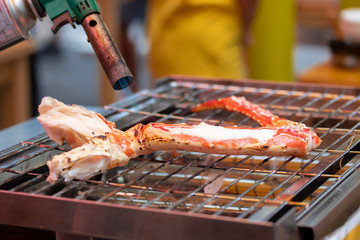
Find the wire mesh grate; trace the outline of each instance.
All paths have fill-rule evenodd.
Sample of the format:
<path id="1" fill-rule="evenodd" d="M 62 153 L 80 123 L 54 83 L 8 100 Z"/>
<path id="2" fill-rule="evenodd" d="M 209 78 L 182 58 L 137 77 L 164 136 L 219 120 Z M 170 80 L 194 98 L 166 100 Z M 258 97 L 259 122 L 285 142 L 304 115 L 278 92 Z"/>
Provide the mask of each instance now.
<path id="1" fill-rule="evenodd" d="M 194 104 L 208 100 L 234 95 L 242 96 L 282 117 L 305 124 L 313 128 L 323 141 L 322 145 L 310 153 L 307 159 L 288 157 L 233 156 L 176 151 L 158 152 L 132 159 L 127 166 L 115 168 L 86 181 L 74 180 L 68 184 L 61 181 L 51 184 L 46 182 L 47 169 L 44 163 L 56 154 L 67 149 L 60 148 L 46 137 L 32 144 L 28 142 L 10 152 L 3 153 L 0 160 L 1 173 L 0 178 L 1 189 L 37 194 L 138 206 L 142 208 L 154 208 L 241 218 L 270 219 L 287 207 L 295 208 L 297 213 L 305 212 L 315 199 L 325 192 L 344 175 L 358 167 L 359 118 L 360 103 L 356 91 L 350 89 L 326 88 L 311 86 L 277 84 L 246 81 L 234 83 L 190 80 L 186 79 L 171 79 L 151 91 L 143 91 L 134 96 L 105 107 L 104 114 L 109 121 L 114 121 L 118 129 L 125 130 L 138 123 L 160 122 L 171 123 L 185 122 L 191 124 L 205 122 L 210 124 L 226 126 L 233 125 L 249 127 L 257 127 L 256 123 L 244 115 L 218 110 L 196 113 L 191 112 L 191 108 Z"/>

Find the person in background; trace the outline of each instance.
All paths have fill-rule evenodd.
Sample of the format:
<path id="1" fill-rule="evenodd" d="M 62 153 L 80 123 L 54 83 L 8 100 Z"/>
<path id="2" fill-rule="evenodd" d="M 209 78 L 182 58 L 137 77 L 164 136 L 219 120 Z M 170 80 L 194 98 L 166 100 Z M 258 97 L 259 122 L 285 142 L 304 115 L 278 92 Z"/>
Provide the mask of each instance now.
<path id="1" fill-rule="evenodd" d="M 284 81 L 293 81 L 292 50 L 294 40 L 295 8 L 294 0 L 287 1 L 277 0 L 270 1 L 262 0 L 224 0 L 220 1 L 214 0 L 174 0 L 170 1 L 148 0 L 146 21 L 148 38 L 150 42 L 149 62 L 153 78 L 174 74 L 206 77 L 240 79 L 245 78 L 251 78 Z"/>
<path id="2" fill-rule="evenodd" d="M 341 8 L 345 9 L 346 8 L 359 8 L 360 6 L 360 1 L 358 0 L 342 0 L 341 3 Z"/>

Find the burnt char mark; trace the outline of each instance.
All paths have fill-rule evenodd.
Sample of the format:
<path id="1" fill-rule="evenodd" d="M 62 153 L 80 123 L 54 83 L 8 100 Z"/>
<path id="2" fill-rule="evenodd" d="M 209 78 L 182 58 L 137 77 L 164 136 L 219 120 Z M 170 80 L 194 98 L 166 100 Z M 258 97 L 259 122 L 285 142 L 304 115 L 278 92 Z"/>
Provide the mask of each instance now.
<path id="1" fill-rule="evenodd" d="M 153 136 L 151 137 L 147 137 L 143 139 L 142 143 L 157 142 L 169 142 L 173 140 L 169 140 L 169 139 L 158 136 Z M 177 143 L 179 143 L 178 141 Z"/>
<path id="2" fill-rule="evenodd" d="M 135 124 L 133 131 L 133 135 L 136 140 L 137 138 L 137 142 L 140 144 L 142 143 L 143 133 L 143 131 L 144 125 L 140 123 L 136 125 Z"/>
<path id="3" fill-rule="evenodd" d="M 96 138 L 103 139 L 101 140 L 106 140 L 107 139 L 106 135 L 99 135 L 94 138 Z"/>
<path id="4" fill-rule="evenodd" d="M 138 137 L 139 133 L 137 129 L 134 129 L 134 136 L 137 137 Z"/>

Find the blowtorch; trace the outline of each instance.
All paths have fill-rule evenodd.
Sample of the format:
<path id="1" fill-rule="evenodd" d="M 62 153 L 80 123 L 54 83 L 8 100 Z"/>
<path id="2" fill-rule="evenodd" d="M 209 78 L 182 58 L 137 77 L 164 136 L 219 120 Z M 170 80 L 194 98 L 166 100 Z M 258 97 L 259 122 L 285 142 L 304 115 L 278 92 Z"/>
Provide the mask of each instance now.
<path id="1" fill-rule="evenodd" d="M 16 44 L 24 40 L 30 39 L 30 30 L 35 26 L 37 19 L 43 19 L 47 14 L 53 23 L 51 29 L 55 35 L 63 25 L 69 23 L 75 28 L 75 23 L 82 26 L 107 76 L 111 84 L 115 90 L 127 88 L 133 80 L 133 77 L 116 45 L 113 40 L 108 29 L 102 19 L 99 9 L 95 0 L 0 0 L 0 51 Z"/>

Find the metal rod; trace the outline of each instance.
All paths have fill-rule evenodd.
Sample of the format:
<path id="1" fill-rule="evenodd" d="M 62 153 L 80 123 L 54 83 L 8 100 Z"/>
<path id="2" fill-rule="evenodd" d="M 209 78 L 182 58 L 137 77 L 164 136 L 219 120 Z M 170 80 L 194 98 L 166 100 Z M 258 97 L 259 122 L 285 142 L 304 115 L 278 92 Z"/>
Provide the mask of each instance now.
<path id="1" fill-rule="evenodd" d="M 197 172 L 196 172 L 191 176 L 181 182 L 178 183 L 174 185 L 165 192 L 147 203 L 147 204 L 144 205 L 144 207 L 149 206 L 156 201 L 160 199 L 166 195 L 172 192 L 176 189 L 180 187 L 182 185 L 191 180 L 195 177 L 206 171 L 212 166 L 213 166 L 217 163 L 225 159 L 227 157 L 225 156 L 222 157 L 212 163 L 211 165 L 204 168 L 203 168 Z M 191 166 L 195 163 L 194 161 L 190 163 L 183 168 L 179 169 L 179 171 L 180 171 L 187 167 Z M 197 161 L 201 160 L 200 159 L 199 157 Z M 217 177 L 215 179 L 219 177 L 217 175 Z"/>
<path id="2" fill-rule="evenodd" d="M 84 197 L 94 191 L 102 187 L 103 186 L 108 185 L 118 187 L 118 188 L 114 190 L 98 200 L 99 201 L 104 201 L 112 195 L 116 193 L 118 191 L 120 191 L 125 188 L 130 186 L 134 188 L 132 184 L 140 180 L 143 176 L 140 175 L 136 180 L 135 178 L 129 182 L 125 184 L 116 184 L 112 183 L 113 180 L 120 177 L 129 172 L 137 169 L 143 166 L 147 163 L 151 161 L 153 159 L 165 153 L 163 152 L 162 152 L 146 160 L 144 159 L 137 164 L 132 167 L 129 167 L 125 170 L 115 175 L 106 181 L 100 183 L 95 181 L 94 182 L 98 183 L 93 186 L 93 187 L 82 193 L 82 197 Z"/>
<path id="3" fill-rule="evenodd" d="M 139 176 L 136 180 L 137 181 L 141 181 L 144 178 L 149 175 L 153 172 L 169 164 L 170 164 L 178 158 L 174 158 L 169 161 L 163 163 L 157 167 L 153 169 L 153 170 Z M 115 190 L 98 200 L 100 201 L 104 201 L 108 198 L 110 197 L 118 191 L 121 189 L 115 189 Z M 136 181 L 134 179 L 132 182 L 131 180 L 131 183 Z M 181 156 L 180 154 L 179 158 Z"/>
<path id="4" fill-rule="evenodd" d="M 322 93 L 307 91 L 291 90 L 279 89 L 276 94 L 279 95 L 284 95 L 292 97 L 300 97 L 307 93 L 308 97 L 313 98 L 319 97 Z M 194 85 L 195 84 L 191 82 L 181 81 L 183 82 L 177 81 L 176 84 L 177 86 L 181 86 L 189 88 L 208 88 L 209 84 L 214 89 L 223 89 L 225 85 L 217 84 L 205 83 Z M 242 91 L 249 93 L 253 93 L 253 92 L 258 90 L 260 88 L 258 87 L 253 87 L 233 86 L 229 86 L 228 89 L 232 91 L 236 91 L 237 89 L 242 88 Z M 337 98 L 339 94 L 326 93 L 324 97 L 325 98 L 330 98 L 328 99 Z M 354 95 L 342 95 L 341 99 L 345 100 L 349 100 L 353 99 Z M 265 94 L 272 91 L 274 90 L 271 88 L 266 88 L 262 87 L 261 93 Z M 293 92 L 289 96 L 290 91 Z"/>
<path id="5" fill-rule="evenodd" d="M 188 163 L 190 164 L 181 167 L 176 170 L 175 171 L 168 174 L 164 177 L 160 179 L 154 183 L 150 186 L 149 186 L 145 189 L 142 190 L 135 194 L 130 198 L 125 201 L 126 202 L 130 202 L 135 198 L 140 196 L 148 190 L 154 188 L 156 188 L 156 186 L 165 181 L 174 175 L 193 164 L 193 162 Z M 154 173 L 154 171 L 150 171 L 145 175 L 148 176 L 153 173 Z M 200 157 L 194 161 L 198 161 L 202 158 Z M 142 207 L 146 207 L 147 206 L 149 202 L 147 203 Z M 164 167 L 166 165 L 162 165 L 160 168 Z M 177 157 L 173 159 L 175 160 L 179 158 Z M 206 155 L 208 154 L 204 154 L 202 157 Z M 170 164 L 174 161 L 170 160 L 171 161 Z M 174 184 L 173 188 L 175 186 Z M 167 192 L 166 190 L 165 194 Z M 161 194 L 160 196 L 162 196 Z M 157 199 L 156 197 L 155 199 Z"/>
<path id="6" fill-rule="evenodd" d="M 290 175 L 294 173 L 295 173 L 299 176 L 317 176 L 317 174 L 311 173 L 304 173 L 300 172 L 298 173 L 294 171 L 290 171 L 280 170 L 276 172 L 276 174 L 283 175 Z M 321 174 L 321 177 L 330 178 L 339 178 L 342 176 L 339 174 Z M 255 168 L 254 173 L 271 173 L 272 171 L 273 170 L 261 169 L 256 169 Z M 212 166 L 211 165 L 210 169 L 225 170 L 229 167 Z M 248 169 L 249 168 L 233 167 L 232 170 L 239 171 L 247 171 Z M 331 152 L 344 154 L 346 151 L 347 150 L 336 151 L 338 150 L 331 151 L 333 150 L 329 150 L 326 152 Z M 348 151 L 349 154 L 360 154 L 360 151 Z M 208 167 L 205 165 L 201 165 L 197 164 L 197 166 L 202 167 Z M 143 159 L 133 159 L 135 160 L 144 161 Z M 178 165 L 182 163 L 177 163 Z M 322 150 L 317 150 L 320 151 Z"/>
<path id="7" fill-rule="evenodd" d="M 244 174 L 231 183 L 221 189 L 217 195 L 216 193 L 213 197 L 208 199 L 201 204 L 196 208 L 191 211 L 194 212 L 195 212 L 201 209 L 202 206 L 208 203 L 216 198 L 218 194 L 221 194 L 223 193 L 232 186 L 236 184 L 247 175 L 250 174 L 251 170 L 250 170 Z M 247 157 L 246 157 L 240 161 L 237 162 L 234 166 L 227 169 L 223 174 L 224 175 L 229 172 L 233 170 L 239 165 L 250 158 L 250 156 L 249 156 Z M 201 187 L 200 187 L 188 195 L 189 196 L 191 196 L 193 194 L 198 192 L 203 189 L 206 185 Z M 180 204 L 183 200 L 179 200 L 176 204 L 177 205 L 172 206 L 170 209 L 174 208 L 175 206 Z M 263 161 L 258 164 L 258 166 L 259 166 L 265 163 L 265 161 Z M 207 184 L 207 185 L 212 183 L 214 181 L 209 181 Z M 252 168 L 255 169 L 256 167 Z"/>

